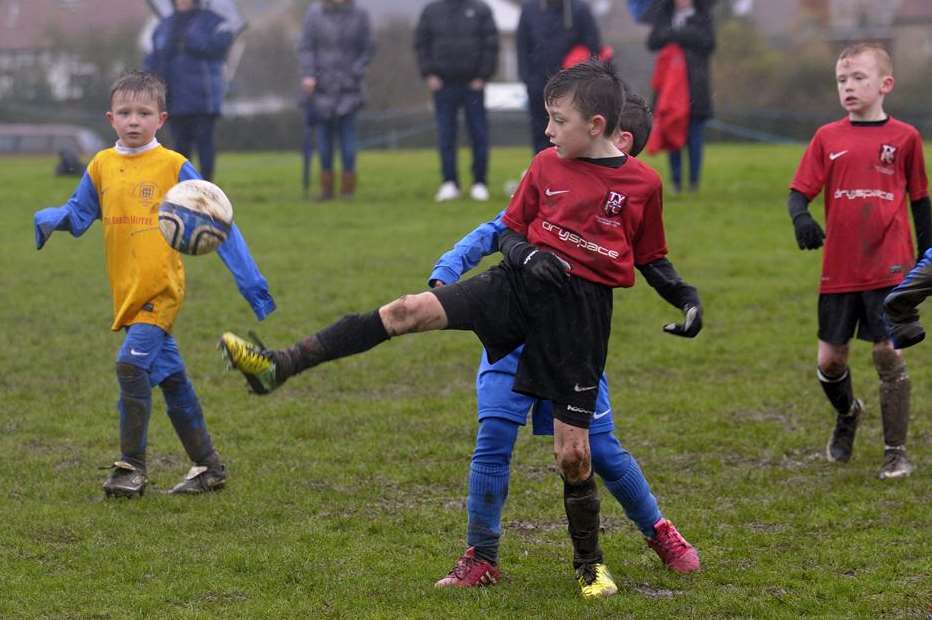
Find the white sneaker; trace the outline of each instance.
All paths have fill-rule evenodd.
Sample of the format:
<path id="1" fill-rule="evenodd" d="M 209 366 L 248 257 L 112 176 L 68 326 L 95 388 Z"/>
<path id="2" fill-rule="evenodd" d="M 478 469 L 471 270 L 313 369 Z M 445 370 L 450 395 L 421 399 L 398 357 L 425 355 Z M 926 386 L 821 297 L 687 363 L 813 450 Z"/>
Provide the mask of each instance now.
<path id="1" fill-rule="evenodd" d="M 470 196 L 473 200 L 478 201 L 484 202 L 489 200 L 490 196 L 489 190 L 485 184 L 479 183 L 475 183 L 470 190 Z"/>
<path id="2" fill-rule="evenodd" d="M 435 195 L 435 202 L 443 202 L 453 200 L 460 197 L 460 190 L 454 182 L 450 181 L 445 181 L 440 187 Z"/>

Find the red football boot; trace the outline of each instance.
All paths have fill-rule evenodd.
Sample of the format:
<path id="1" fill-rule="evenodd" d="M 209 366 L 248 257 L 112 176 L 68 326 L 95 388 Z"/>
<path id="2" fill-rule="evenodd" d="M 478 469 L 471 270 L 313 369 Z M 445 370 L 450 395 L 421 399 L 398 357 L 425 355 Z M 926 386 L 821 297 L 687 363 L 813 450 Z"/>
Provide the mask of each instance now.
<path id="1" fill-rule="evenodd" d="M 459 559 L 454 567 L 447 576 L 438 581 L 434 585 L 439 588 L 452 587 L 462 588 L 488 586 L 496 584 L 501 577 L 499 569 L 494 565 L 484 560 L 475 557 L 475 547 L 469 547 Z"/>
<path id="2" fill-rule="evenodd" d="M 655 533 L 655 538 L 647 540 L 647 544 L 653 549 L 668 568 L 680 574 L 689 573 L 700 569 L 700 561 L 696 549 L 686 541 L 669 520 L 662 519 L 654 525 Z"/>

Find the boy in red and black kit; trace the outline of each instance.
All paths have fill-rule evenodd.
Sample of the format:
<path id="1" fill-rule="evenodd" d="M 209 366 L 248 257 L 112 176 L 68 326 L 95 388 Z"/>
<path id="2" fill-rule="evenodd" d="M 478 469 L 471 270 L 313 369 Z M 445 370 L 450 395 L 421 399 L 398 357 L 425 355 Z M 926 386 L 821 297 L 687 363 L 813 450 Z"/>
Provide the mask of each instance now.
<path id="1" fill-rule="evenodd" d="M 264 394 L 280 386 L 288 377 L 323 362 L 368 350 L 394 335 L 440 329 L 472 330 L 478 335 L 493 363 L 524 343 L 513 390 L 553 402 L 555 456 L 564 482 L 564 501 L 574 552 L 574 566 L 584 598 L 609 596 L 618 591 L 598 547 L 599 501 L 592 471 L 588 432 L 605 363 L 612 315 L 612 288 L 633 286 L 636 264 L 656 290 L 684 312 L 684 323 L 666 329 L 680 336 L 694 337 L 702 326 L 697 290 L 683 283 L 667 258 L 662 219 L 661 180 L 655 171 L 619 151 L 611 139 L 625 98 L 624 88 L 609 66 L 589 61 L 556 74 L 548 83 L 544 94 L 549 117 L 547 134 L 555 147 L 537 154 L 503 217 L 508 228 L 498 236 L 504 262 L 475 277 L 415 295 L 407 295 L 365 315 L 350 315 L 286 350 L 266 350 L 227 332 L 221 338 L 221 348 L 231 363 L 245 375 L 253 391 Z"/>
<path id="2" fill-rule="evenodd" d="M 851 458 L 856 430 L 863 414 L 863 402 L 854 398 L 848 359 L 850 339 L 854 336 L 873 343 L 873 360 L 880 379 L 880 406 L 886 450 L 880 479 L 906 477 L 913 471 L 905 449 L 909 412 L 910 382 L 901 352 L 895 348 L 883 316 L 883 298 L 898 284 L 932 243 L 932 223 L 921 137 L 916 128 L 888 116 L 883 109 L 884 98 L 895 88 L 891 61 L 887 51 L 877 44 L 858 43 L 843 50 L 835 66 L 839 98 L 848 117 L 819 128 L 804 155 L 791 186 L 788 207 L 800 249 L 818 249 L 825 241 L 819 303 L 818 377 L 828 399 L 837 411 L 836 425 L 826 449 L 829 461 L 846 462 Z M 827 236 L 808 212 L 808 204 L 823 188 Z M 908 197 L 916 230 L 918 250 L 913 246 L 906 206 Z"/>

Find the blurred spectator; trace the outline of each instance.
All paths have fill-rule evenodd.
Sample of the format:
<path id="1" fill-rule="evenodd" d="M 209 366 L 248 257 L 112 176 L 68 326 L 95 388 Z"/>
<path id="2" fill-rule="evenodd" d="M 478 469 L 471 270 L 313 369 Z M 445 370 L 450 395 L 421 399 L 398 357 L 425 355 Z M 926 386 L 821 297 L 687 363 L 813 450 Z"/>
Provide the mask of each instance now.
<path id="1" fill-rule="evenodd" d="M 516 38 L 519 74 L 527 89 L 533 151 L 538 152 L 550 146 L 550 140 L 545 134 L 548 118 L 543 99 L 544 87 L 549 77 L 561 69 L 565 59 L 572 49 L 581 45 L 588 49 L 589 55 L 599 56 L 601 46 L 599 30 L 588 5 L 581 0 L 525 0 L 522 5 Z"/>
<path id="2" fill-rule="evenodd" d="M 374 50 L 369 13 L 352 0 L 324 0 L 309 6 L 305 16 L 299 50 L 302 89 L 307 98 L 306 123 L 317 127 L 321 172 L 321 200 L 330 200 L 334 195 L 333 153 L 335 140 L 339 139 L 342 169 L 340 195 L 351 199 L 356 189 L 355 161 L 357 150 L 356 113 L 365 103 L 363 79 Z"/>
<path id="3" fill-rule="evenodd" d="M 173 0 L 175 12 L 160 21 L 153 34 L 151 54 L 145 60 L 145 68 L 159 75 L 167 83 L 169 121 L 174 141 L 174 149 L 190 160 L 193 148 L 197 149 L 202 178 L 213 180 L 216 154 L 214 139 L 214 131 L 216 120 L 220 114 L 225 89 L 223 67 L 234 36 L 229 24 L 214 12 L 201 8 L 201 0 Z"/>
<path id="4" fill-rule="evenodd" d="M 647 45 L 650 51 L 660 51 L 672 44 L 677 44 L 685 57 L 686 73 L 689 100 L 688 121 L 685 141 L 689 152 L 689 190 L 699 189 L 704 139 L 703 134 L 705 122 L 712 116 L 709 58 L 715 47 L 715 34 L 709 0 L 663 0 L 657 8 Z M 669 159 L 674 192 L 682 191 L 681 151 L 682 144 L 677 148 L 670 148 Z M 656 89 L 655 109 L 659 109 L 663 104 Z M 663 133 L 663 126 L 657 127 L 659 136 Z"/>
<path id="5" fill-rule="evenodd" d="M 457 165 L 457 144 L 458 110 L 463 107 L 472 146 L 473 157 L 472 166 L 473 184 L 470 191 L 471 199 L 482 201 L 488 200 L 487 176 L 489 152 L 489 131 L 484 99 L 485 85 L 496 69 L 499 45 L 497 28 L 490 7 L 480 0 L 434 0 L 427 5 L 420 15 L 415 34 L 415 47 L 420 71 L 433 95 L 438 133 L 438 144 L 441 161 L 443 181 L 435 196 L 436 201 L 441 202 L 458 198 L 460 194 Z"/>

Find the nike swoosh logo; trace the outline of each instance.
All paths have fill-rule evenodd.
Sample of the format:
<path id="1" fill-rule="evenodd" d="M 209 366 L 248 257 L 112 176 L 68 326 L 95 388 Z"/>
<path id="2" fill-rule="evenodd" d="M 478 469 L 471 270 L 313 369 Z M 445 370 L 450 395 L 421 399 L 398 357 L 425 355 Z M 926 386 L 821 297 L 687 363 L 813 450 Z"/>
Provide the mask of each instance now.
<path id="1" fill-rule="evenodd" d="M 133 348 L 130 349 L 130 354 L 134 356 L 147 356 L 149 352 L 142 352 L 138 351 Z"/>
<path id="2" fill-rule="evenodd" d="M 580 387 L 577 382 L 574 386 L 574 391 L 577 392 L 581 392 L 593 390 L 598 388 L 598 385 L 596 385 L 585 387 Z"/>
<path id="3" fill-rule="evenodd" d="M 607 409 L 607 410 L 593 414 L 593 418 L 594 420 L 599 419 L 610 413 L 611 409 Z"/>
<path id="4" fill-rule="evenodd" d="M 829 158 L 832 162 L 833 161 L 844 155 L 849 151 L 847 150 L 835 153 L 829 153 Z"/>
<path id="5" fill-rule="evenodd" d="M 550 188 L 546 188 L 545 191 L 545 195 L 549 197 L 565 193 L 567 193 L 571 190 L 551 190 Z"/>

